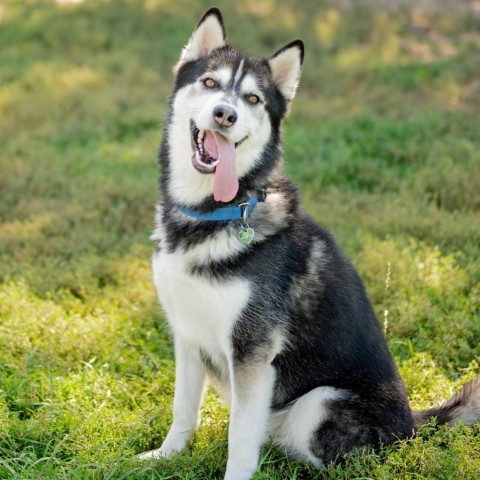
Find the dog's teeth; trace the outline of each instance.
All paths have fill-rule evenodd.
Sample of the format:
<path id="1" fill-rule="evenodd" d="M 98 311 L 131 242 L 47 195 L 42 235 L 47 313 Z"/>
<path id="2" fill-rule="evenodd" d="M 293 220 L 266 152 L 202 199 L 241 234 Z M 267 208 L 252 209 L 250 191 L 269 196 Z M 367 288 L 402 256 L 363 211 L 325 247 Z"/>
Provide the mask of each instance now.
<path id="1" fill-rule="evenodd" d="M 203 140 L 205 132 L 206 131 L 200 130 L 198 135 L 199 139 Z"/>

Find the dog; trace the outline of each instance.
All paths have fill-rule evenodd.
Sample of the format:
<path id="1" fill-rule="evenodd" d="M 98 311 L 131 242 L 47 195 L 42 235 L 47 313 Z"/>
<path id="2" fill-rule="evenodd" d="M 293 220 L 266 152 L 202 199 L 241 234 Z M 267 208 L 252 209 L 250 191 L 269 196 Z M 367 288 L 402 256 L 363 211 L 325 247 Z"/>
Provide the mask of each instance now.
<path id="1" fill-rule="evenodd" d="M 140 455 L 141 460 L 170 456 L 180 452 L 191 441 L 196 427 L 207 375 L 213 380 L 231 405 L 225 480 L 248 480 L 257 470 L 261 446 L 271 437 L 290 456 L 318 467 L 345 456 L 412 436 L 417 428 L 435 415 L 439 424 L 463 421 L 470 425 L 480 419 L 480 376 L 440 408 L 414 412 L 409 405 L 406 391 L 360 279 L 329 233 L 314 223 L 301 209 L 298 191 L 282 170 L 282 122 L 296 93 L 304 56 L 304 42 L 295 39 L 265 60 L 242 54 L 228 45 L 221 12 L 213 7 L 203 15 L 174 68 L 175 83 L 169 106 L 159 155 L 162 199 L 157 209 L 154 233 L 153 277 L 158 294 L 173 332 L 176 364 L 173 425 L 160 448 Z"/>

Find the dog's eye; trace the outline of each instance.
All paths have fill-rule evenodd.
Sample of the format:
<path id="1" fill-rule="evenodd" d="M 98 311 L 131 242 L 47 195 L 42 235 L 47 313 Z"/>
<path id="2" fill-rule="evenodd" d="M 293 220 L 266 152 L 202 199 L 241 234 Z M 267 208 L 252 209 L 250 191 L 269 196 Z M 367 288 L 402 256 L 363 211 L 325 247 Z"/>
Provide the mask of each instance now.
<path id="1" fill-rule="evenodd" d="M 206 78 L 203 82 L 206 87 L 209 88 L 214 88 L 218 86 L 218 82 L 211 78 Z"/>
<path id="2" fill-rule="evenodd" d="M 260 97 L 254 94 L 247 94 L 245 98 L 249 103 L 254 105 L 260 102 Z"/>

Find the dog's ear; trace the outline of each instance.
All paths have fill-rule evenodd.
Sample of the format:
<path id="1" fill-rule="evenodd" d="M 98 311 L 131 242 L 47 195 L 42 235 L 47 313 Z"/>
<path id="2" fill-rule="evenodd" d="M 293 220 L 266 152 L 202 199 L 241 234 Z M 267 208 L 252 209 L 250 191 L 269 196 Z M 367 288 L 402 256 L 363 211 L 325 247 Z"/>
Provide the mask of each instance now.
<path id="1" fill-rule="evenodd" d="M 296 90 L 300 77 L 304 54 L 304 45 L 302 40 L 297 39 L 279 50 L 268 60 L 272 74 L 273 79 L 278 88 L 287 101 L 291 101 L 295 95 Z"/>
<path id="2" fill-rule="evenodd" d="M 181 66 L 186 63 L 204 57 L 208 55 L 217 48 L 227 45 L 225 29 L 221 12 L 217 7 L 212 7 L 203 15 L 189 40 L 188 44 L 183 49 L 178 63 L 174 66 L 173 71 L 176 74 Z"/>

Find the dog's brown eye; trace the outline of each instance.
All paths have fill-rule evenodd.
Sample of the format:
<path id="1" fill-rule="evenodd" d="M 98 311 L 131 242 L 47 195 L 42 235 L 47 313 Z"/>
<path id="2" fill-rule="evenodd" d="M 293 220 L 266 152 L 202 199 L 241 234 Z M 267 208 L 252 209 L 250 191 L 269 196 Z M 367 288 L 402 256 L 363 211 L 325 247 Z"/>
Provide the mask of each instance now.
<path id="1" fill-rule="evenodd" d="M 208 88 L 214 88 L 218 86 L 218 83 L 214 80 L 211 78 L 206 78 L 203 83 Z"/>
<path id="2" fill-rule="evenodd" d="M 251 94 L 250 94 L 246 96 L 247 101 L 251 104 L 257 104 L 260 100 L 260 99 L 257 95 Z"/>

